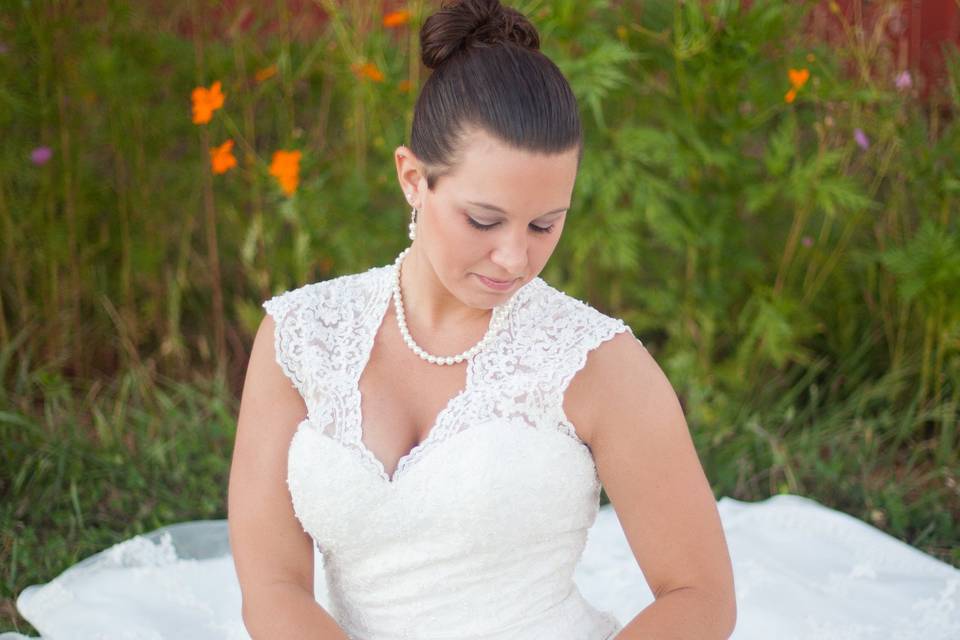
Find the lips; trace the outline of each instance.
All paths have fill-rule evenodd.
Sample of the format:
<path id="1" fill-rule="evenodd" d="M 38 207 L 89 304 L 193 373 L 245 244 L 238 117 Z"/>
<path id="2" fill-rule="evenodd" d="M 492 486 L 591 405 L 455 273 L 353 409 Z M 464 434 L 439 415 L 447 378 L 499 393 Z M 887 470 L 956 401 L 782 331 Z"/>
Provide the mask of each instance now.
<path id="1" fill-rule="evenodd" d="M 475 274 L 487 288 L 499 291 L 505 291 L 511 289 L 514 285 L 517 279 L 507 280 L 496 280 L 488 278 L 479 274 Z"/>

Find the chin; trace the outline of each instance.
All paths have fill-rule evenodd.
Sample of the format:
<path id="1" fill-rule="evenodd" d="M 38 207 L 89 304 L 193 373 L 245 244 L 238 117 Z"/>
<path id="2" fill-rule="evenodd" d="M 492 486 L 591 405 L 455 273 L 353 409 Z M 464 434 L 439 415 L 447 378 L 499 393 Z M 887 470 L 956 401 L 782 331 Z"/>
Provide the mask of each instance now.
<path id="1" fill-rule="evenodd" d="M 501 304 L 507 297 L 505 294 L 498 294 L 492 291 L 479 291 L 473 290 L 461 300 L 469 306 L 479 309 L 491 309 Z"/>

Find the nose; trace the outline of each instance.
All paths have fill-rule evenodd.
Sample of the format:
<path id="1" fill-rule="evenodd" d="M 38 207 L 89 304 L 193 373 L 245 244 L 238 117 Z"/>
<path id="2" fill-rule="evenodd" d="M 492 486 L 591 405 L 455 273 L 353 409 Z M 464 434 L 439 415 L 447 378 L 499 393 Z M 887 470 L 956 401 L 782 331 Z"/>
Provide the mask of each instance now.
<path id="1" fill-rule="evenodd" d="M 515 277 L 520 277 L 524 275 L 528 262 L 526 229 L 502 234 L 490 255 L 490 260 L 503 271 L 498 275 L 504 278 Z"/>

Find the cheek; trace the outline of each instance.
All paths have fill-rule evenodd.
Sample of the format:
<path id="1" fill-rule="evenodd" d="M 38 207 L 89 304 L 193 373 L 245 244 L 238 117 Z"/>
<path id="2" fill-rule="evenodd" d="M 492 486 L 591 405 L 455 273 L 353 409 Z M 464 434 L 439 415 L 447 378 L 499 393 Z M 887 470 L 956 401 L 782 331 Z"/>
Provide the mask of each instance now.
<path id="1" fill-rule="evenodd" d="M 443 265 L 442 269 L 451 273 L 464 271 L 465 266 L 472 266 L 476 261 L 478 256 L 482 256 L 485 250 L 485 241 L 482 234 L 474 232 L 462 218 L 461 214 L 454 212 L 447 215 L 443 215 L 435 217 L 434 230 L 430 242 L 432 246 L 430 251 Z"/>
<path id="2" fill-rule="evenodd" d="M 553 252 L 560 240 L 563 229 L 563 224 L 559 222 L 554 223 L 551 233 L 540 235 L 540 241 L 536 245 L 538 252 L 546 253 L 548 255 Z"/>
<path id="3" fill-rule="evenodd" d="M 547 261 L 552 254 L 557 244 L 556 239 L 551 238 L 549 241 L 546 241 L 536 246 L 531 255 L 531 261 L 538 263 L 542 267 Z"/>
<path id="4" fill-rule="evenodd" d="M 530 261 L 536 265 L 537 272 L 543 268 L 551 256 L 560 240 L 560 234 L 562 227 L 556 225 L 552 232 L 536 244 L 531 246 Z"/>
<path id="5" fill-rule="evenodd" d="M 459 214 L 454 213 L 446 217 L 442 224 L 441 231 L 443 235 L 443 249 L 445 253 L 453 259 L 462 254 L 469 246 L 470 235 L 466 225 L 461 223 L 458 217 Z"/>

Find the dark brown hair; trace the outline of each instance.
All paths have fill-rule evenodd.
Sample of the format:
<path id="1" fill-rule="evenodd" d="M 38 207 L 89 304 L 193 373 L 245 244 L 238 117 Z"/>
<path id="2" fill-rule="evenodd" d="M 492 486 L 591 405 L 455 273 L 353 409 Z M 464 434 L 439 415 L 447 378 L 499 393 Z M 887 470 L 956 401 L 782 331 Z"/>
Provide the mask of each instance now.
<path id="1" fill-rule="evenodd" d="M 582 131 L 577 103 L 570 85 L 557 66 L 539 50 L 540 40 L 536 29 L 523 14 L 494 0 L 455 0 L 442 3 L 440 9 L 426 19 L 420 30 L 421 59 L 424 65 L 433 70 L 422 87 L 414 108 L 410 148 L 426 166 L 428 188 L 433 190 L 438 178 L 450 172 L 457 165 L 461 137 L 472 128 L 477 127 L 517 150 L 546 154 L 562 153 L 578 147 L 578 164 L 583 151 Z"/>

